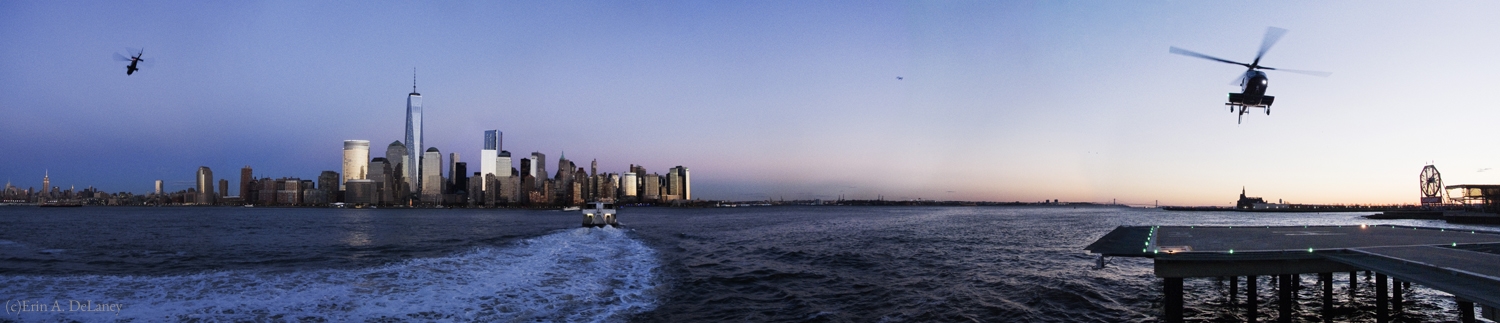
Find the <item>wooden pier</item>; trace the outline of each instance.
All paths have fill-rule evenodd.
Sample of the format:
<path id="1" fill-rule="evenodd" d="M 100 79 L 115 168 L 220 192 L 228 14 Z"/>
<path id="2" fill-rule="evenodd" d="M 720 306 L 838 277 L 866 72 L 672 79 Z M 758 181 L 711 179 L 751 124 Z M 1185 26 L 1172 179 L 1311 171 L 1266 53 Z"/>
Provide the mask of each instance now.
<path id="1" fill-rule="evenodd" d="M 1247 312 L 1249 322 L 1257 321 L 1256 276 L 1274 276 L 1280 284 L 1279 322 L 1291 322 L 1291 293 L 1300 274 L 1318 274 L 1322 285 L 1324 322 L 1332 319 L 1332 277 L 1333 273 L 1367 271 L 1376 273 L 1377 322 L 1390 322 L 1389 307 L 1400 313 L 1400 288 L 1408 284 L 1419 284 L 1454 295 L 1462 322 L 1475 322 L 1474 304 L 1484 307 L 1485 316 L 1493 320 L 1496 308 L 1500 308 L 1500 233 L 1494 232 L 1384 225 L 1355 225 L 1351 226 L 1265 226 L 1243 227 L 1209 226 L 1120 226 L 1084 249 L 1104 257 L 1153 257 L 1155 276 L 1163 278 L 1164 322 L 1181 322 L 1183 302 L 1182 279 L 1187 278 L 1226 277 L 1237 283 L 1239 276 L 1246 276 Z M 1387 278 L 1397 281 L 1395 285 L 1387 285 Z M 1237 293 L 1236 283 L 1231 285 L 1231 293 Z"/>

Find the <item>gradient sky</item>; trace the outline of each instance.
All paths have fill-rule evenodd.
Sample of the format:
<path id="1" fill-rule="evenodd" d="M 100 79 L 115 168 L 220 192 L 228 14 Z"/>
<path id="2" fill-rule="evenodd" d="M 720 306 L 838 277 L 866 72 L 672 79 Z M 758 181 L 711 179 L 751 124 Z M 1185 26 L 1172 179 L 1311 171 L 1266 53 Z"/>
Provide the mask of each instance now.
<path id="1" fill-rule="evenodd" d="M 340 170 L 342 139 L 370 139 L 374 157 L 403 135 L 405 100 L 414 66 L 426 104 L 427 144 L 476 164 L 484 129 L 505 131 L 505 149 L 518 156 L 541 150 L 554 160 L 563 153 L 581 165 L 596 157 L 603 171 L 620 172 L 633 162 L 659 174 L 678 164 L 692 169 L 695 197 L 708 199 L 859 198 L 1020 201 L 1054 200 L 1176 205 L 1230 205 L 1243 185 L 1252 195 L 1301 203 L 1416 203 L 1421 166 L 1434 161 L 1448 184 L 1500 184 L 1500 151 L 1493 142 L 1500 52 L 1500 2 L 1002 2 L 642 1 L 412 2 L 212 2 L 2 1 L 0 16 L 0 179 L 37 189 L 46 170 L 56 186 L 95 186 L 108 191 L 148 192 L 158 178 L 174 190 L 188 188 L 199 165 L 235 182 L 244 164 L 261 176 L 315 178 L 322 170 Z M 1328 78 L 1269 72 L 1274 114 L 1248 114 L 1243 125 L 1222 105 L 1241 67 L 1167 53 L 1171 45 L 1233 60 L 1251 60 L 1268 25 L 1290 30 L 1261 62 L 1268 66 L 1334 72 Z M 111 56 L 139 47 L 154 64 L 129 77 Z"/>

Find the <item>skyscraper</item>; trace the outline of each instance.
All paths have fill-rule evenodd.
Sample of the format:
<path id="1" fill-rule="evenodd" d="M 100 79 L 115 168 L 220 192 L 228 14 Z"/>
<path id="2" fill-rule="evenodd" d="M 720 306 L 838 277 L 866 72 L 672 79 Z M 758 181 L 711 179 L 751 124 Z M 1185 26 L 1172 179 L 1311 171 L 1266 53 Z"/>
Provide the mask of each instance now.
<path id="1" fill-rule="evenodd" d="M 511 153 L 502 149 L 494 159 L 495 163 L 494 167 L 496 168 L 494 175 L 498 178 L 510 177 L 513 170 L 512 165 Z"/>
<path id="2" fill-rule="evenodd" d="M 44 174 L 43 185 L 42 191 L 44 195 L 51 191 L 50 190 L 50 171 L 46 170 L 44 170 Z"/>
<path id="3" fill-rule="evenodd" d="M 395 166 L 400 165 L 407 159 L 406 157 L 407 151 L 405 145 L 399 140 L 397 140 L 388 145 L 385 155 L 388 164 L 394 168 Z"/>
<path id="4" fill-rule="evenodd" d="M 198 195 L 197 203 L 202 204 L 209 205 L 213 204 L 213 189 L 213 177 L 211 169 L 205 166 L 200 166 L 197 172 L 197 178 L 196 187 Z"/>
<path id="5" fill-rule="evenodd" d="M 501 141 L 504 134 L 498 130 L 486 130 L 484 133 L 483 149 L 481 150 L 480 161 L 480 170 L 481 176 L 491 174 L 498 176 L 497 171 L 497 161 L 498 153 L 501 149 Z M 487 187 L 485 182 L 481 180 L 481 187 Z"/>
<path id="6" fill-rule="evenodd" d="M 405 198 L 410 197 L 411 192 L 406 190 L 411 188 L 411 181 L 406 174 L 411 174 L 407 169 L 407 157 L 407 153 L 412 151 L 407 149 L 407 144 L 402 144 L 400 140 L 395 140 L 386 147 L 386 161 L 390 166 L 390 172 L 385 175 L 391 179 L 386 181 L 391 184 L 385 186 L 389 191 L 386 196 L 391 199 L 386 203 L 405 203 Z"/>
<path id="7" fill-rule="evenodd" d="M 367 179 L 374 183 L 370 204 L 377 204 L 385 202 L 386 198 L 389 194 L 385 191 L 392 188 L 387 184 L 388 178 L 387 172 L 391 169 L 386 157 L 376 157 L 370 161 L 370 171 L 367 175 Z"/>
<path id="8" fill-rule="evenodd" d="M 344 179 L 339 182 L 339 190 L 346 190 L 345 182 L 352 180 L 362 180 L 368 178 L 369 141 L 365 140 L 345 140 L 343 152 L 343 173 Z"/>
<path id="9" fill-rule="evenodd" d="M 405 147 L 411 152 L 404 162 L 407 166 L 407 177 L 411 182 L 413 191 L 419 191 L 422 187 L 424 178 L 419 175 L 423 175 L 421 160 L 424 150 L 422 138 L 423 130 L 422 116 L 423 111 L 421 94 L 416 91 L 416 81 L 414 68 L 413 92 L 408 94 L 405 140 Z"/>
<path id="10" fill-rule="evenodd" d="M 545 154 L 538 152 L 532 152 L 530 159 L 532 160 L 531 165 L 531 175 L 538 179 L 536 186 L 539 187 L 543 181 L 540 180 L 550 178 L 551 175 L 547 172 L 546 163 L 546 158 Z"/>
<path id="11" fill-rule="evenodd" d="M 161 195 L 163 192 L 164 187 L 163 183 L 164 184 L 162 180 L 155 180 L 154 186 L 156 195 Z"/>
<path id="12" fill-rule="evenodd" d="M 421 166 L 422 172 L 422 177 L 421 181 L 422 185 L 420 197 L 423 203 L 434 204 L 439 204 L 443 201 L 441 197 L 442 191 L 442 177 L 441 173 L 442 159 L 440 151 L 435 146 L 427 149 L 421 158 L 424 165 Z"/>
<path id="13" fill-rule="evenodd" d="M 241 169 L 239 197 L 241 197 L 243 201 L 248 203 L 253 198 L 247 194 L 249 194 L 251 184 L 253 180 L 252 173 L 252 168 L 247 165 Z"/>
<path id="14" fill-rule="evenodd" d="M 455 173 L 456 166 L 460 161 L 461 158 L 458 152 L 450 153 L 448 166 L 447 170 L 448 174 L 444 183 L 446 186 L 444 190 L 446 192 L 452 191 L 458 189 L 458 188 L 454 186 L 459 180 L 459 178 L 464 176 L 464 173 L 460 172 Z"/>
<path id="15" fill-rule="evenodd" d="M 673 181 L 667 185 L 671 191 L 670 194 L 682 199 L 687 200 L 691 199 L 690 178 L 688 168 L 679 165 L 679 166 L 669 169 L 669 175 L 668 180 Z"/>

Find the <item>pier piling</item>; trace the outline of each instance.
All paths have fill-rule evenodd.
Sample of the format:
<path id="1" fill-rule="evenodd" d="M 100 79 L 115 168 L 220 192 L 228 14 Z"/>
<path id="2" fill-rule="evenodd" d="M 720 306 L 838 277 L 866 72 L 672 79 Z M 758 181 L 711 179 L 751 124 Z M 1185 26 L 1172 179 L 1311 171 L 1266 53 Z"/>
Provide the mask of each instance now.
<path id="1" fill-rule="evenodd" d="M 1231 306 L 1237 303 L 1238 285 L 1238 276 L 1230 276 L 1229 285 L 1229 296 L 1228 301 Z"/>
<path id="2" fill-rule="evenodd" d="M 1393 283 L 1392 286 L 1392 317 L 1399 316 L 1402 312 L 1402 304 L 1403 300 L 1402 291 L 1404 290 L 1403 286 L 1404 282 L 1398 279 L 1392 278 Z"/>
<path id="3" fill-rule="evenodd" d="M 1387 278 L 1385 274 L 1377 273 L 1375 274 L 1376 292 L 1376 318 L 1378 323 L 1384 323 L 1389 322 L 1387 286 Z"/>
<path id="4" fill-rule="evenodd" d="M 1350 271 L 1349 274 L 1349 300 L 1351 304 L 1356 304 L 1357 298 L 1356 294 L 1358 282 L 1358 271 Z"/>
<path id="5" fill-rule="evenodd" d="M 1258 276 L 1252 275 L 1247 276 L 1246 285 L 1246 294 L 1247 322 L 1253 323 L 1257 321 L 1257 317 L 1258 297 L 1257 293 L 1258 285 Z"/>
<path id="6" fill-rule="evenodd" d="M 1293 289 L 1291 275 L 1282 274 L 1278 278 L 1279 285 L 1278 288 L 1278 322 L 1289 323 L 1292 321 L 1292 302 Z"/>
<path id="7" fill-rule="evenodd" d="M 1164 306 L 1165 317 L 1164 321 L 1169 322 L 1183 322 L 1183 278 L 1176 277 L 1163 278 Z"/>
<path id="8" fill-rule="evenodd" d="M 1333 310 L 1333 273 L 1329 272 L 1324 273 L 1319 273 L 1319 278 L 1322 286 L 1322 302 L 1321 315 L 1324 322 L 1332 322 Z"/>
<path id="9" fill-rule="evenodd" d="M 1476 322 L 1474 306 L 1473 302 L 1467 301 L 1463 299 L 1459 298 L 1455 298 L 1457 302 L 1457 306 L 1460 312 L 1460 322 L 1467 323 L 1472 323 Z"/>

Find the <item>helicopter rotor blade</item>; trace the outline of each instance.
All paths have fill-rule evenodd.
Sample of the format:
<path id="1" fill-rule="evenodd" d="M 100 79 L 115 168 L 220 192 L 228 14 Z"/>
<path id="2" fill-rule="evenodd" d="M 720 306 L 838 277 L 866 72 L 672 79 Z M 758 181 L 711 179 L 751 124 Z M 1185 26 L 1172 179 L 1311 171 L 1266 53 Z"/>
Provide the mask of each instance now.
<path id="1" fill-rule="evenodd" d="M 1250 67 L 1250 64 L 1242 63 L 1219 58 L 1183 49 L 1175 47 L 1170 47 L 1169 50 L 1170 53 L 1216 61 L 1226 63 L 1248 67 Z"/>
<path id="2" fill-rule="evenodd" d="M 1240 75 L 1233 80 L 1230 84 L 1230 85 L 1239 86 L 1243 86 L 1246 79 L 1246 73 L 1241 73 Z"/>
<path id="3" fill-rule="evenodd" d="M 118 61 L 122 61 L 127 62 L 131 61 L 131 59 L 123 55 L 118 53 L 113 53 L 113 58 Z"/>
<path id="4" fill-rule="evenodd" d="M 1250 65 L 1257 65 L 1263 56 L 1288 30 L 1275 27 L 1268 27 L 1267 31 L 1263 39 L 1263 42 L 1254 60 Z"/>
<path id="5" fill-rule="evenodd" d="M 1322 77 L 1327 77 L 1331 75 L 1331 72 L 1317 71 L 1302 70 L 1284 69 L 1280 69 L 1268 67 L 1261 67 L 1261 69 L 1270 70 L 1300 74 Z"/>

